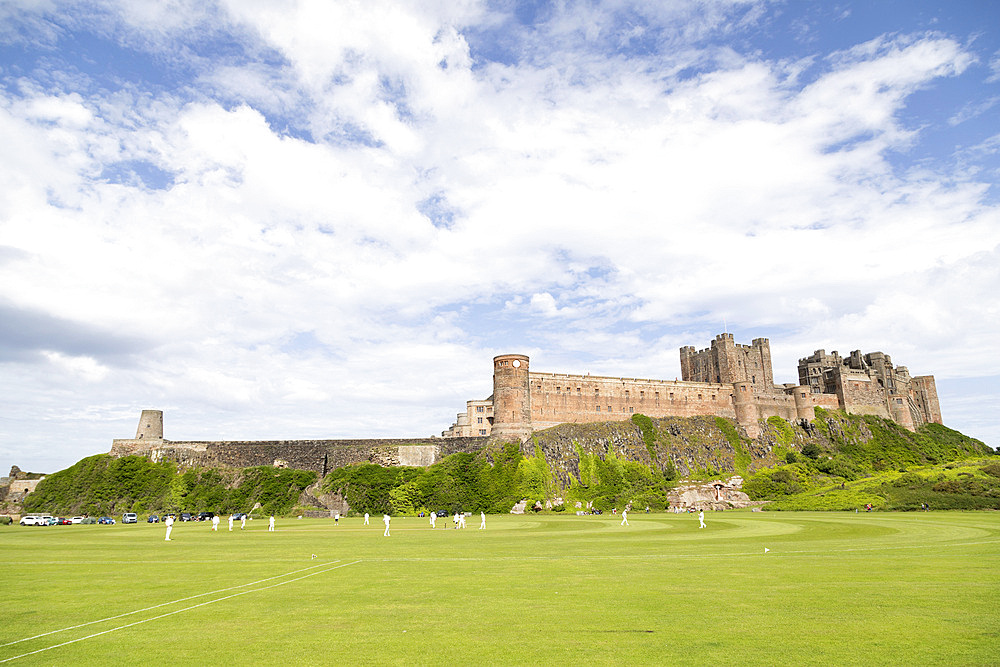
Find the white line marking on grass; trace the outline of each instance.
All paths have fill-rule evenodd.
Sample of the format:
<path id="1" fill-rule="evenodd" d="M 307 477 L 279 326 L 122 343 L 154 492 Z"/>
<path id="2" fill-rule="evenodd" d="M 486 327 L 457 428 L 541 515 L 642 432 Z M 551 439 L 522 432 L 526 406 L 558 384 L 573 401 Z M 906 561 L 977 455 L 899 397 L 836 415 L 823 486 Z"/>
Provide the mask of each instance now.
<path id="1" fill-rule="evenodd" d="M 17 640 L 0 645 L 0 648 L 62 632 L 135 614 L 209 595 L 263 583 L 320 567 L 324 567 L 330 563 L 324 563 L 263 579 L 225 588 L 155 605 L 150 607 L 128 612 L 105 618 L 91 621 L 68 627 Z M 340 559 L 333 562 L 339 563 Z"/>
<path id="2" fill-rule="evenodd" d="M 137 621 L 82 637 L 64 642 L 16 656 L 0 660 L 0 663 L 4 663 L 92 638 L 145 623 L 164 618 L 169 616 L 254 592 L 259 592 L 294 582 L 333 570 L 343 568 L 363 561 L 358 561 L 334 566 L 284 581 L 260 588 L 236 593 L 149 618 Z"/>

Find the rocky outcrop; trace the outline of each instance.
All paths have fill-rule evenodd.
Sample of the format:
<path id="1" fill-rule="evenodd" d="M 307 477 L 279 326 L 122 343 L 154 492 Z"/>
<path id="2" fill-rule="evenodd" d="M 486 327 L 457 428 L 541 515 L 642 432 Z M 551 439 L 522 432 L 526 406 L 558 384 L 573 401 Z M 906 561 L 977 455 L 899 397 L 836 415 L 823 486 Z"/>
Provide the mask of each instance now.
<path id="1" fill-rule="evenodd" d="M 741 490 L 743 479 L 737 475 L 725 480 L 716 480 L 704 483 L 681 484 L 670 491 L 667 495 L 667 499 L 671 508 L 682 509 L 694 508 L 698 509 L 721 510 L 750 507 L 762 505 L 762 501 L 753 501 Z"/>

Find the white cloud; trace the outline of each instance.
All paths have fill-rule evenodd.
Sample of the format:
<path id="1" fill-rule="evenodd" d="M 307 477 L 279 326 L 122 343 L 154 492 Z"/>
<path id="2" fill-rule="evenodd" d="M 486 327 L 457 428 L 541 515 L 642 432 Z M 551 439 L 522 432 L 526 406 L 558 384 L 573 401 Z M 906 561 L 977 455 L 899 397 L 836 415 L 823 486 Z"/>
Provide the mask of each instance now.
<path id="1" fill-rule="evenodd" d="M 292 437 L 426 434 L 443 430 L 467 399 L 489 395 L 492 354 L 525 351 L 544 360 L 541 370 L 674 377 L 679 345 L 703 346 L 724 325 L 772 336 L 777 377 L 793 376 L 795 360 L 817 348 L 881 348 L 916 373 L 975 377 L 997 327 L 998 208 L 987 203 L 989 180 L 936 163 L 901 166 L 893 159 L 922 140 L 922 130 L 900 119 L 913 93 L 966 70 L 972 57 L 955 39 L 941 35 L 885 36 L 839 53 L 773 60 L 704 41 L 713 34 L 744 30 L 761 16 L 761 5 L 621 5 L 647 15 L 643 31 L 626 25 L 604 3 L 553 14 L 532 32 L 510 25 L 510 40 L 524 49 L 522 62 L 486 62 L 475 33 L 510 20 L 474 2 L 432 5 L 233 2 L 204 10 L 141 4 L 105 7 L 130 44 L 188 59 L 193 78 L 172 90 L 63 91 L 27 81 L 0 94 L 0 181 L 0 271 L 0 299 L 146 342 L 144 349 L 115 361 L 50 349 L 45 367 L 88 381 L 88 396 L 73 398 L 69 412 L 121 420 L 124 408 L 163 407 L 182 431 L 167 437 Z M 21 361 L 0 387 L 13 410 L 38 414 L 67 399 Z M 190 31 L 212 18 L 213 30 L 243 43 L 243 57 L 186 56 Z M 600 46 L 647 38 L 658 34 L 663 52 L 625 57 Z M 452 218 L 441 227 L 420 211 L 432 197 Z M 116 167 L 134 176 L 114 179 Z"/>

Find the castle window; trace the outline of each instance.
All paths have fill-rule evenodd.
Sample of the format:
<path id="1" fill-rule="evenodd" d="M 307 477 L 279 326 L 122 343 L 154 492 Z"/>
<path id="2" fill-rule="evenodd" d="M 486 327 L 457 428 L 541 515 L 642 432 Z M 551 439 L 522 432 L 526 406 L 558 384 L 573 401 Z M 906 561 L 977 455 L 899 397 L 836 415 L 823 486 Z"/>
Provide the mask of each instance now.
<path id="1" fill-rule="evenodd" d="M 477 406 L 476 408 L 476 412 L 480 412 L 478 413 L 484 412 L 484 406 Z"/>
<path id="2" fill-rule="evenodd" d="M 607 406 L 607 411 L 609 414 L 612 410 L 612 406 L 608 405 L 610 406 Z"/>
<path id="3" fill-rule="evenodd" d="M 658 402 L 659 398 L 659 392 L 655 392 L 655 398 Z M 672 399 L 672 395 L 671 393 L 671 397 Z"/>
<path id="4" fill-rule="evenodd" d="M 561 388 L 560 386 L 556 386 L 556 392 L 559 393 Z"/>
<path id="5" fill-rule="evenodd" d="M 483 419 L 484 418 L 480 417 L 477 419 L 477 423 L 481 424 L 483 423 Z"/>
<path id="6" fill-rule="evenodd" d="M 486 429 L 480 429 L 479 431 L 480 435 L 486 435 Z"/>
<path id="7" fill-rule="evenodd" d="M 629 413 L 632 413 L 633 411 L 633 409 L 630 405 L 628 412 L 629 410 Z"/>
<path id="8" fill-rule="evenodd" d="M 630 393 L 627 389 L 625 392 L 625 396 L 626 400 L 628 400 L 630 396 Z"/>
<path id="9" fill-rule="evenodd" d="M 699 399 L 697 400 L 702 400 L 703 397 L 701 393 L 699 393 L 697 397 Z"/>
<path id="10" fill-rule="evenodd" d="M 645 392 L 644 391 L 640 391 L 640 400 L 644 399 Z"/>
<path id="11" fill-rule="evenodd" d="M 601 408 L 598 404 L 596 407 L 596 412 L 600 412 L 601 410 Z"/>
<path id="12" fill-rule="evenodd" d="M 671 391 L 671 393 L 669 393 L 669 398 L 671 401 L 674 400 L 674 395 Z M 658 397 L 658 392 L 657 394 L 657 399 Z"/>

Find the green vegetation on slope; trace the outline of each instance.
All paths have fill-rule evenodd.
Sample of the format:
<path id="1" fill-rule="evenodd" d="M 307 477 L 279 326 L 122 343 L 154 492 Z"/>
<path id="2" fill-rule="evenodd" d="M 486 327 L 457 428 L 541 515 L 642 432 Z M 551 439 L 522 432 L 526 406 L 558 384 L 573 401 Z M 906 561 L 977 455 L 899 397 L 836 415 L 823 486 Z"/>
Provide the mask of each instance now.
<path id="1" fill-rule="evenodd" d="M 143 456 L 129 456 L 118 458 L 103 454 L 85 458 L 68 468 L 46 477 L 25 500 L 24 511 L 46 511 L 59 514 L 119 514 L 124 512 L 211 511 L 218 513 L 247 512 L 259 502 L 263 512 L 281 514 L 290 511 L 305 488 L 317 480 L 314 472 L 274 468 L 267 466 L 242 469 L 218 469 L 196 468 L 182 470 L 172 461 L 154 462 Z"/>
<path id="2" fill-rule="evenodd" d="M 871 504 L 874 508 L 910 510 L 928 506 L 940 509 L 1000 508 L 1000 479 L 987 472 L 997 465 L 984 459 L 975 464 L 968 461 L 994 453 L 991 449 L 979 441 L 936 423 L 924 425 L 916 432 L 910 432 L 892 421 L 877 417 L 852 415 L 818 409 L 813 425 L 818 437 L 806 439 L 801 447 L 801 456 L 788 452 L 785 465 L 759 471 L 745 480 L 743 489 L 753 500 L 771 500 L 768 509 L 849 510 Z M 778 443 L 791 444 L 792 440 L 783 436 L 792 426 L 773 416 L 768 421 L 779 434 Z M 962 466 L 961 475 L 951 472 Z"/>
<path id="3" fill-rule="evenodd" d="M 405 467 L 384 468 L 371 464 L 358 464 L 334 470 L 327 475 L 323 483 L 324 490 L 341 494 L 354 512 L 384 513 L 409 515 L 428 510 L 506 512 L 522 498 L 545 499 L 551 490 L 551 478 L 543 456 L 523 457 L 517 444 L 505 443 L 491 446 L 476 454 L 462 453 L 454 454 L 427 468 Z"/>

